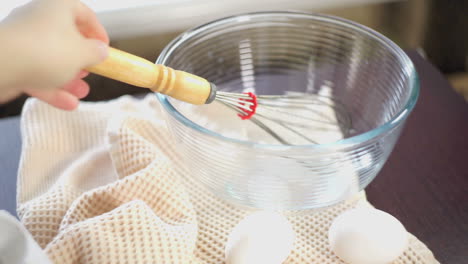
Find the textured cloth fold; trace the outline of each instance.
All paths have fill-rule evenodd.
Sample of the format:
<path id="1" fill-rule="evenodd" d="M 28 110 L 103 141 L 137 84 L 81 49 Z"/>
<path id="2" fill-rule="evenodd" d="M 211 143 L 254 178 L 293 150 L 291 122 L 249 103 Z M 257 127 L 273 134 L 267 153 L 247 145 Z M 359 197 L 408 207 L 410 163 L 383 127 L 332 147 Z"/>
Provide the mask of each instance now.
<path id="1" fill-rule="evenodd" d="M 224 246 L 230 231 L 251 210 L 232 205 L 215 197 L 201 185 L 190 178 L 190 172 L 184 165 L 172 142 L 172 138 L 165 126 L 155 95 L 149 95 L 142 100 L 126 96 L 108 102 L 92 103 L 82 103 L 77 111 L 67 112 L 55 109 L 35 99 L 28 100 L 24 108 L 21 125 L 23 141 L 23 146 L 18 178 L 18 214 L 21 221 L 53 263 L 224 263 Z M 363 192 L 352 199 L 322 210 L 287 214 L 296 234 L 294 249 L 285 263 L 342 263 L 328 248 L 327 230 L 335 216 L 359 203 L 370 207 Z M 438 263 L 425 245 L 410 234 L 410 247 L 395 263 Z"/>

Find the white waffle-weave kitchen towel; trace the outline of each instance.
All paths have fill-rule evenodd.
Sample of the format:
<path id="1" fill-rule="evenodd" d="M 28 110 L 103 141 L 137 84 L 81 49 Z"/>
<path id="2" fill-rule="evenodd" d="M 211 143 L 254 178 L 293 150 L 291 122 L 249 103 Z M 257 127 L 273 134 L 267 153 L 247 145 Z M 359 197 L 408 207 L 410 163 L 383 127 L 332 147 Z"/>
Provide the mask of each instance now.
<path id="1" fill-rule="evenodd" d="M 45 251 L 52 262 L 61 264 L 72 263 L 224 263 L 224 246 L 229 232 L 249 211 L 228 204 L 216 198 L 196 182 L 192 181 L 174 149 L 154 95 L 149 95 L 142 100 L 126 96 L 108 102 L 82 103 L 79 109 L 73 112 L 60 111 L 34 99 L 28 100 L 23 111 L 21 123 L 23 145 L 18 182 L 18 213 L 21 221 L 37 242 Z M 356 198 L 326 209 L 289 217 L 296 234 L 295 246 L 286 263 L 343 263 L 328 249 L 327 232 L 330 223 L 340 212 L 353 207 L 359 202 L 366 202 L 364 193 Z M 438 263 L 429 249 L 411 234 L 410 247 L 395 263 Z"/>

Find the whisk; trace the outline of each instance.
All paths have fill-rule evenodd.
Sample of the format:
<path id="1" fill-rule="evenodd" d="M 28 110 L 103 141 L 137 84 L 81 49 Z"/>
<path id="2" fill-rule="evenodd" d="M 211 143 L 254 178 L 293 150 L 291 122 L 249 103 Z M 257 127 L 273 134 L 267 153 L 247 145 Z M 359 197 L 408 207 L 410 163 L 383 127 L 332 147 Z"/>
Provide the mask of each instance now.
<path id="1" fill-rule="evenodd" d="M 268 133 L 282 144 L 289 144 L 273 127 L 289 131 L 312 143 L 318 143 L 307 136 L 307 131 L 311 129 L 332 130 L 339 128 L 345 135 L 351 126 L 351 122 L 343 105 L 329 97 L 321 95 L 305 94 L 266 95 L 258 96 L 250 92 L 242 93 L 218 91 L 216 85 L 201 77 L 183 71 L 179 71 L 163 65 L 155 64 L 145 59 L 123 51 L 110 47 L 108 58 L 101 63 L 87 68 L 88 71 L 93 73 L 138 87 L 147 88 L 155 92 L 164 94 L 176 99 L 195 105 L 209 104 L 216 101 L 236 111 L 241 119 L 250 120 Z"/>
<path id="2" fill-rule="evenodd" d="M 218 91 L 216 86 L 203 78 L 183 71 L 179 71 L 163 65 L 153 63 L 145 59 L 118 49 L 110 47 L 108 57 L 102 62 L 98 64 L 87 68 L 86 70 L 92 73 L 142 88 L 147 88 L 155 92 L 164 94 L 176 99 L 192 104 L 197 105 L 209 104 L 216 100 L 240 110 L 239 116 L 244 119 L 248 119 L 255 113 L 256 107 L 256 96 L 252 93 L 235 93 Z"/>

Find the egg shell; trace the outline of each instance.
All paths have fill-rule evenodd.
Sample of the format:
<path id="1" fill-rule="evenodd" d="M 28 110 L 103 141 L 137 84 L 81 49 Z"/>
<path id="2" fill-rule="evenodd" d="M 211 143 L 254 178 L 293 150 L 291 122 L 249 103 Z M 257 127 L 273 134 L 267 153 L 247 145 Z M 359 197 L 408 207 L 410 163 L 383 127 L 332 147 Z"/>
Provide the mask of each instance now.
<path id="1" fill-rule="evenodd" d="M 277 264 L 283 263 L 288 257 L 292 249 L 295 237 L 294 232 L 287 218 L 280 214 L 274 212 L 260 211 L 247 216 L 236 225 L 229 235 L 225 248 L 226 264 L 256 264 L 260 263 Z"/>
<path id="2" fill-rule="evenodd" d="M 390 263 L 399 257 L 408 246 L 408 234 L 401 222 L 391 215 L 383 211 L 372 208 L 361 207 L 349 210 L 341 214 L 333 221 L 328 234 L 330 246 L 333 252 L 344 261 L 350 264 L 385 264 Z"/>

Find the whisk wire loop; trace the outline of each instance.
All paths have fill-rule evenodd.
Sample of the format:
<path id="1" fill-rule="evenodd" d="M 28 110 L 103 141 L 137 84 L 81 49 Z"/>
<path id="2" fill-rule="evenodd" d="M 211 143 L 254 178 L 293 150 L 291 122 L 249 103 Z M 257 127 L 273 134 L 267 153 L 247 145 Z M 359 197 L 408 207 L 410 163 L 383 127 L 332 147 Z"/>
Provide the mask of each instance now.
<path id="1" fill-rule="evenodd" d="M 351 119 L 346 109 L 345 105 L 329 96 L 314 94 L 306 94 L 264 95 L 256 96 L 252 93 L 235 93 L 218 91 L 216 95 L 216 100 L 233 110 L 237 112 L 239 117 L 245 120 L 249 120 L 262 129 L 275 139 L 281 144 L 290 145 L 290 142 L 283 137 L 279 131 L 288 131 L 313 144 L 318 144 L 318 142 L 307 135 L 312 131 L 321 131 L 325 133 L 332 131 L 339 131 L 345 135 L 348 134 L 351 128 Z"/>

